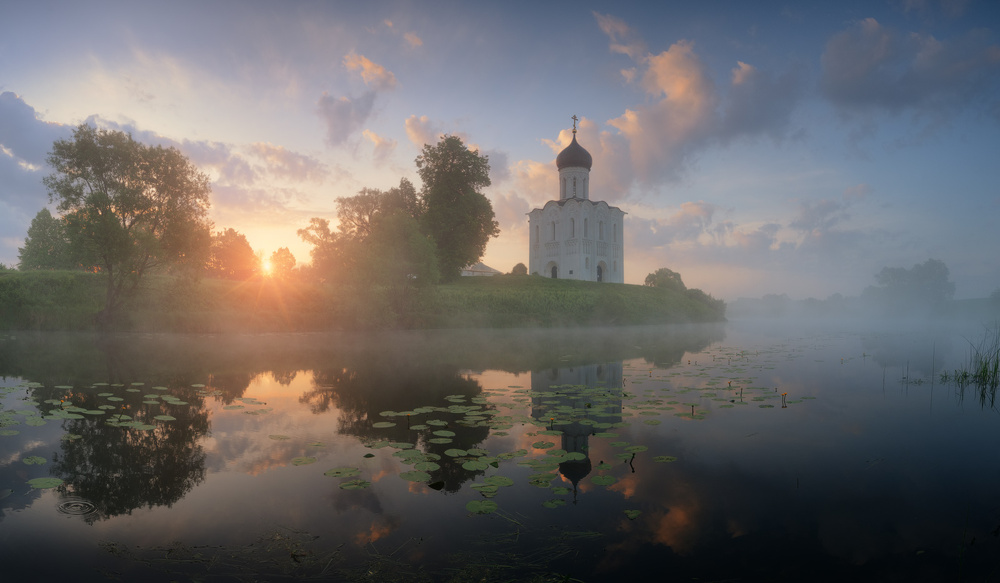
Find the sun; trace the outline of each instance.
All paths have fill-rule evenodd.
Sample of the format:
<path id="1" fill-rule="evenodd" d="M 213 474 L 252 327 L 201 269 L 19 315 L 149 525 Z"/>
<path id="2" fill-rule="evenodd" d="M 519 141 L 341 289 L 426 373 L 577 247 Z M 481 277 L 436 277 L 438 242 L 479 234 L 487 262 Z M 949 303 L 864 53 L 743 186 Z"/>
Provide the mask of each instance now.
<path id="1" fill-rule="evenodd" d="M 261 273 L 265 276 L 269 277 L 272 275 L 273 267 L 269 259 L 264 259 L 261 263 Z"/>

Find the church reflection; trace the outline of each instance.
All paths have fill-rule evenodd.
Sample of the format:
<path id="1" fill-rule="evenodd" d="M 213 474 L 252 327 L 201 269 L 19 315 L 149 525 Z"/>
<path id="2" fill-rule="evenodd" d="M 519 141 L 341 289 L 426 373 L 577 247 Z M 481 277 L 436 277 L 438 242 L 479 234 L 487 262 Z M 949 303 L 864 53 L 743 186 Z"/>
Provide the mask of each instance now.
<path id="1" fill-rule="evenodd" d="M 540 370 L 531 373 L 532 405 L 532 417 L 547 424 L 553 429 L 561 431 L 561 448 L 569 454 L 578 453 L 584 455 L 584 459 L 566 460 L 559 464 L 559 473 L 573 484 L 575 504 L 579 482 L 590 474 L 593 466 L 589 454 L 589 438 L 606 426 L 622 422 L 623 361 Z"/>

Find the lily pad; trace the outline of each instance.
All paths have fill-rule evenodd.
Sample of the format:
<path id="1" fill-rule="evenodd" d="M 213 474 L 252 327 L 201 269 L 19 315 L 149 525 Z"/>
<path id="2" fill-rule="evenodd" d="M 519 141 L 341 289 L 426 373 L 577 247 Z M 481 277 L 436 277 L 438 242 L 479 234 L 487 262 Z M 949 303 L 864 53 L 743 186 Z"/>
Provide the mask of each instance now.
<path id="1" fill-rule="evenodd" d="M 290 439 L 290 437 L 286 435 L 278 434 L 273 434 L 268 436 L 270 439 L 275 440 L 286 440 Z"/>
<path id="2" fill-rule="evenodd" d="M 633 510 L 629 509 L 631 510 L 624 510 L 625 515 L 631 520 L 635 520 L 641 513 L 641 511 L 639 510 Z"/>
<path id="3" fill-rule="evenodd" d="M 21 461 L 27 465 L 39 465 L 44 464 L 48 461 L 44 458 L 39 456 L 28 456 L 24 458 Z"/>
<path id="4" fill-rule="evenodd" d="M 177 419 L 171 415 L 167 415 L 163 414 L 165 415 L 158 415 L 154 417 L 154 419 L 162 421 L 172 421 Z"/>
<path id="5" fill-rule="evenodd" d="M 304 465 L 308 465 L 316 462 L 318 458 L 312 457 L 296 457 L 291 460 L 292 465 L 299 466 Z"/>
<path id="6" fill-rule="evenodd" d="M 42 477 L 40 478 L 36 478 L 28 481 L 28 483 L 32 488 L 39 489 L 45 489 L 58 487 L 64 483 L 63 479 L 52 477 Z"/>
<path id="7" fill-rule="evenodd" d="M 591 480 L 594 484 L 599 485 L 605 486 L 613 484 L 618 480 L 612 476 L 606 475 L 598 475 L 592 477 Z"/>
<path id="8" fill-rule="evenodd" d="M 343 482 L 338 486 L 342 489 L 349 490 L 354 490 L 363 489 L 368 487 L 372 484 L 367 481 L 360 479 L 355 480 L 351 480 Z"/>
<path id="9" fill-rule="evenodd" d="M 396 426 L 396 423 L 390 422 L 375 422 L 377 423 L 373 423 L 372 427 L 375 428 L 390 428 Z"/>
<path id="10" fill-rule="evenodd" d="M 474 500 L 466 503 L 466 510 L 475 514 L 488 514 L 496 511 L 498 507 L 497 503 L 490 500 Z"/>
<path id="11" fill-rule="evenodd" d="M 338 467 L 327 471 L 323 474 L 326 476 L 335 477 L 351 477 L 359 475 L 361 473 L 360 469 L 352 467 Z"/>

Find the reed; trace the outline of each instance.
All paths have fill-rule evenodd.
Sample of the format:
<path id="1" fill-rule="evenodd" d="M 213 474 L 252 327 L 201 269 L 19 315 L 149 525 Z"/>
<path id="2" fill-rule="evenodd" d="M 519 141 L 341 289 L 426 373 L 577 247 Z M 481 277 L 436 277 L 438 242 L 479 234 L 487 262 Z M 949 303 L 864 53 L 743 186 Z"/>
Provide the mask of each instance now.
<path id="1" fill-rule="evenodd" d="M 1000 384 L 1000 324 L 996 324 L 991 328 L 987 329 L 979 343 L 975 344 L 970 341 L 970 352 L 968 361 L 964 368 L 955 370 L 952 376 L 952 381 L 958 386 L 960 397 L 964 397 L 964 393 L 967 388 L 975 389 L 981 405 L 994 407 L 997 389 Z"/>

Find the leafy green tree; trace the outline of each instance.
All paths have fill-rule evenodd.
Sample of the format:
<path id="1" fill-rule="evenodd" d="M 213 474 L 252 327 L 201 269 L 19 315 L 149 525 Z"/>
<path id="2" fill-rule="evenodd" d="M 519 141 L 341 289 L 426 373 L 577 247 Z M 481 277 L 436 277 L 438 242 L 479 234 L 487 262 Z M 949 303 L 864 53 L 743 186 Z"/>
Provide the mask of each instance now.
<path id="1" fill-rule="evenodd" d="M 313 217 L 310 221 L 309 227 L 297 230 L 299 237 L 314 247 L 310 251 L 311 266 L 309 270 L 314 278 L 321 281 L 342 283 L 348 280 L 348 274 L 352 273 L 355 263 L 357 243 L 344 235 L 331 231 L 329 220 Z"/>
<path id="2" fill-rule="evenodd" d="M 108 278 L 105 305 L 98 315 L 98 323 L 103 327 L 111 326 L 124 301 L 148 272 L 176 265 L 202 266 L 210 244 L 210 225 L 207 219 L 210 191 L 208 178 L 175 148 L 152 147 L 137 142 L 126 132 L 103 130 L 82 124 L 74 130 L 73 140 L 56 140 L 47 161 L 55 172 L 43 179 L 51 199 L 60 201 L 58 207 L 64 214 L 71 243 L 92 259 L 93 265 Z"/>
<path id="3" fill-rule="evenodd" d="M 528 271 L 526 266 L 522 263 L 518 263 L 512 268 L 511 275 L 527 275 Z"/>
<path id="4" fill-rule="evenodd" d="M 76 263 L 71 256 L 71 248 L 65 225 L 61 219 L 53 217 L 49 209 L 44 208 L 36 214 L 28 230 L 24 247 L 19 248 L 19 269 L 23 270 L 38 269 L 68 269 L 74 267 Z"/>
<path id="5" fill-rule="evenodd" d="M 378 288 L 385 293 L 388 306 L 400 324 L 411 311 L 419 289 L 426 289 L 439 281 L 439 273 L 434 244 L 421 232 L 418 221 L 404 212 L 398 212 L 377 219 L 372 235 L 365 244 L 359 271 L 364 283 Z"/>
<path id="6" fill-rule="evenodd" d="M 479 190 L 490 185 L 488 157 L 468 149 L 459 137 L 448 135 L 435 146 L 425 145 L 421 154 L 415 160 L 423 184 L 422 191 L 423 214 L 421 222 L 423 229 L 434 241 L 442 277 L 449 279 L 458 277 L 462 267 L 475 263 L 482 257 L 489 239 L 499 235 L 499 228 L 491 203 Z"/>
<path id="7" fill-rule="evenodd" d="M 895 267 L 885 267 L 875 276 L 877 285 L 868 288 L 863 292 L 863 297 L 883 303 L 893 311 L 901 311 L 914 308 L 932 307 L 951 299 L 955 292 L 955 284 L 949 280 L 949 270 L 944 262 L 934 259 L 929 259 L 923 263 L 914 265 L 911 269 Z"/>
<path id="8" fill-rule="evenodd" d="M 244 280 L 249 279 L 260 272 L 260 260 L 250 245 L 245 236 L 234 229 L 228 228 L 212 236 L 209 260 L 206 265 L 206 270 L 213 276 L 225 279 Z"/>
<path id="9" fill-rule="evenodd" d="M 419 218 L 422 209 L 411 181 L 402 178 L 399 186 L 385 191 L 364 187 L 356 196 L 337 198 L 338 231 L 345 236 L 354 240 L 363 241 L 372 234 L 374 223 L 379 217 L 401 212 L 414 218 Z"/>
<path id="10" fill-rule="evenodd" d="M 643 285 L 661 289 L 668 289 L 684 293 L 687 288 L 683 282 L 680 274 L 668 268 L 659 268 L 658 270 L 647 275 Z"/>
<path id="11" fill-rule="evenodd" d="M 272 277 L 280 279 L 286 279 L 290 277 L 296 264 L 296 260 L 294 256 L 287 247 L 282 247 L 272 253 L 270 258 L 271 272 Z"/>

